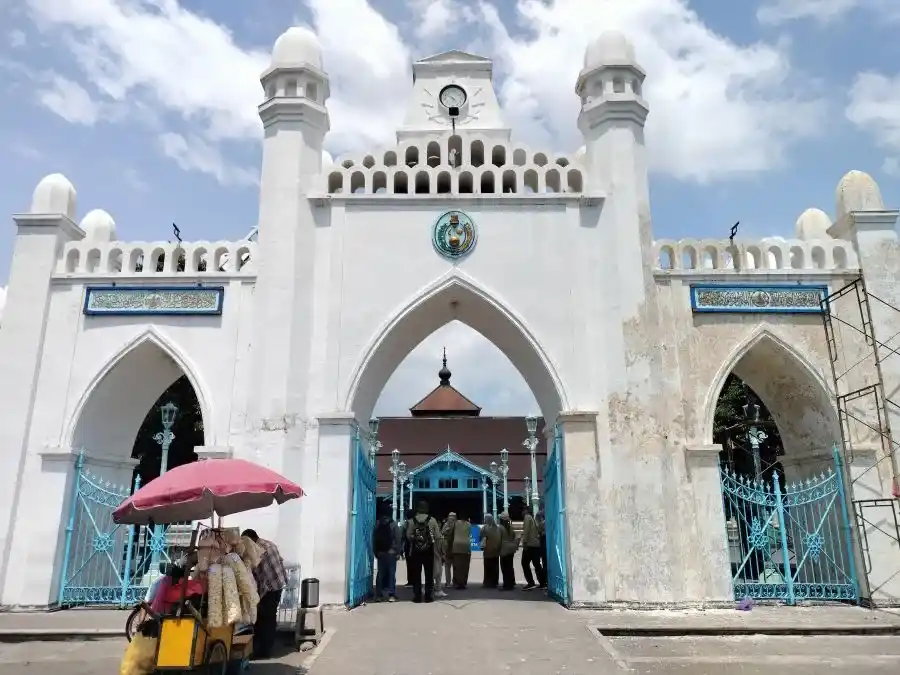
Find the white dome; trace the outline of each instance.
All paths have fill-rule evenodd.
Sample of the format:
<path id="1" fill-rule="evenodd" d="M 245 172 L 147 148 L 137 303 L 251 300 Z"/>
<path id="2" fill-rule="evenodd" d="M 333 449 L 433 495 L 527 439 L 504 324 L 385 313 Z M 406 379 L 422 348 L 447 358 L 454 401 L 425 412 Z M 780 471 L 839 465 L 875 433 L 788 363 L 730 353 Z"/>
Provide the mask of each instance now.
<path id="1" fill-rule="evenodd" d="M 795 234 L 796 238 L 806 241 L 820 240 L 829 238 L 827 231 L 832 224 L 830 217 L 822 210 L 815 208 L 809 208 L 802 213 L 796 222 L 795 229 Z"/>
<path id="2" fill-rule="evenodd" d="M 321 46 L 317 37 L 310 29 L 304 27 L 296 26 L 290 28 L 279 37 L 274 44 L 272 52 L 272 67 L 287 66 L 293 66 L 308 64 L 318 69 L 322 70 L 322 53 Z"/>
<path id="3" fill-rule="evenodd" d="M 116 240 L 116 228 L 114 220 L 106 211 L 99 209 L 95 209 L 86 214 L 82 220 L 80 226 L 85 231 L 87 239 L 99 242 L 110 242 Z"/>
<path id="4" fill-rule="evenodd" d="M 324 150 L 322 152 L 322 165 L 323 169 L 330 167 L 334 164 L 334 160 L 332 155 L 328 151 Z"/>
<path id="5" fill-rule="evenodd" d="M 0 285 L 0 326 L 2 326 L 3 313 L 6 301 L 6 297 L 7 293 L 6 287 Z"/>
<path id="6" fill-rule="evenodd" d="M 63 174 L 55 173 L 47 176 L 40 181 L 33 193 L 30 212 L 34 214 L 60 214 L 74 220 L 76 213 L 76 192 L 70 181 Z"/>
<path id="7" fill-rule="evenodd" d="M 624 64 L 637 65 L 634 47 L 620 31 L 605 31 L 588 45 L 585 52 L 584 61 L 584 69 L 590 69 L 605 65 L 616 64 Z"/>
<path id="8" fill-rule="evenodd" d="M 836 201 L 836 217 L 839 219 L 854 211 L 879 211 L 884 210 L 884 204 L 879 187 L 872 177 L 863 171 L 853 170 L 843 176 L 836 189 L 835 197 Z"/>

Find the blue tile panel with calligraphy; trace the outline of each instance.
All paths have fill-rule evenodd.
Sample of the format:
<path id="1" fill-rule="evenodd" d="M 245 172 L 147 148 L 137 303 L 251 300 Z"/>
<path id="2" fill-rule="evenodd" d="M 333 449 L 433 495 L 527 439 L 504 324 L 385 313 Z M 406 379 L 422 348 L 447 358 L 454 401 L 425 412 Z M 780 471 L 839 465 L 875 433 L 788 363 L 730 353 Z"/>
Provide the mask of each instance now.
<path id="1" fill-rule="evenodd" d="M 221 315 L 224 297 L 224 287 L 172 286 L 149 287 L 129 286 L 87 286 L 84 305 L 84 315 Z"/>
<path id="2" fill-rule="evenodd" d="M 828 295 L 828 287 L 819 285 L 707 285 L 691 285 L 690 290 L 692 311 L 696 313 L 790 313 L 822 313 L 822 303 Z"/>

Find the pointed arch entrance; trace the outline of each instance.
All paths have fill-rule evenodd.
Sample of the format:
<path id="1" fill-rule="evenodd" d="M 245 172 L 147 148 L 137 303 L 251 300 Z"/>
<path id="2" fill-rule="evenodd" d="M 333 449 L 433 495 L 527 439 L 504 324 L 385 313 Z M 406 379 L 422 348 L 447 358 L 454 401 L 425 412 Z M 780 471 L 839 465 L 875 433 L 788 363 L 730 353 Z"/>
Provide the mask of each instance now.
<path id="1" fill-rule="evenodd" d="M 140 600 L 159 571 L 159 564 L 173 560 L 186 543 L 183 533 L 191 526 L 128 527 L 114 524 L 111 512 L 139 486 L 147 484 L 165 470 L 197 459 L 194 448 L 204 445 L 204 397 L 198 395 L 194 377 L 177 351 L 152 330 L 138 337 L 115 355 L 89 386 L 76 409 L 69 440 L 77 455 L 65 531 L 57 598 L 59 606 L 96 605 L 128 606 Z"/>
<path id="2" fill-rule="evenodd" d="M 393 319 L 385 324 L 368 347 L 362 360 L 355 370 L 346 398 L 346 409 L 352 411 L 360 421 L 369 419 L 381 392 L 391 375 L 407 355 L 425 338 L 443 326 L 455 320 L 465 324 L 493 343 L 515 366 L 531 389 L 545 419 L 554 420 L 559 412 L 568 408 L 567 394 L 554 366 L 537 339 L 527 328 L 522 320 L 491 294 L 470 280 L 456 274 L 428 289 L 398 311 Z"/>
<path id="3" fill-rule="evenodd" d="M 426 290 L 398 311 L 393 319 L 386 323 L 368 347 L 355 371 L 346 395 L 346 408 L 362 424 L 370 418 L 383 388 L 394 371 L 419 343 L 444 325 L 458 321 L 478 332 L 500 350 L 519 372 L 533 393 L 544 420 L 555 420 L 568 405 L 565 389 L 549 356 L 521 319 L 490 293 L 456 272 Z M 347 603 L 352 607 L 363 601 L 372 587 L 372 531 L 374 526 L 377 482 L 368 452 L 368 441 L 365 432 L 358 432 L 353 462 L 350 549 L 348 557 L 348 584 Z M 544 500 L 557 506 L 547 512 L 547 535 L 551 572 L 560 601 L 568 603 L 568 542 L 565 535 L 564 506 L 561 481 L 555 479 L 545 487 Z M 547 463 L 547 470 L 553 463 L 562 464 L 562 444 L 559 435 L 555 433 L 554 451 Z M 555 500 L 549 493 L 550 489 L 557 493 Z M 477 500 L 484 501 L 481 492 Z"/>
<path id="4" fill-rule="evenodd" d="M 808 599 L 858 602 L 859 593 L 848 507 L 844 489 L 842 460 L 836 449 L 840 440 L 839 420 L 827 385 L 812 361 L 771 331 L 761 328 L 740 344 L 720 372 L 709 393 L 706 420 L 710 440 L 726 445 L 721 472 L 724 514 L 735 599 L 779 600 L 791 604 Z"/>

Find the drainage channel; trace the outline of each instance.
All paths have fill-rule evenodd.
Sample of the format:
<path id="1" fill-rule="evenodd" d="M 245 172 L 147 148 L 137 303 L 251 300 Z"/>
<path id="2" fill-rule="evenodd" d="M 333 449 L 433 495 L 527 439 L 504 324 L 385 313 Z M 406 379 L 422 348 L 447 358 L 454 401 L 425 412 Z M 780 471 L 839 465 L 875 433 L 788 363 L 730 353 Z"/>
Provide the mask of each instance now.
<path id="1" fill-rule="evenodd" d="M 900 635 L 900 625 L 881 625 L 877 626 L 767 626 L 763 627 L 737 626 L 688 626 L 681 628 L 669 626 L 661 627 L 592 627 L 599 635 L 607 638 L 614 637 L 677 637 L 700 636 L 750 636 L 757 635 L 780 636 L 887 636 Z"/>

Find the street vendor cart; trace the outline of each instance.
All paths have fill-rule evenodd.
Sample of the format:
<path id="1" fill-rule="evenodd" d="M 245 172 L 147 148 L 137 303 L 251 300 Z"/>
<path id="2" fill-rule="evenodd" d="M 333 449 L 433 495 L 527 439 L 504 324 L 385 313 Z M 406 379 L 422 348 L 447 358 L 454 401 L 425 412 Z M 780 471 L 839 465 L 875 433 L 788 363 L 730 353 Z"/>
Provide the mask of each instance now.
<path id="1" fill-rule="evenodd" d="M 114 511 L 113 518 L 116 523 L 157 527 L 174 522 L 197 521 L 187 553 L 182 560 L 166 566 L 166 572 L 152 592 L 152 600 L 140 604 L 130 618 L 126 631 L 131 639 L 120 669 L 122 675 L 151 675 L 155 673 L 204 671 L 216 675 L 239 672 L 247 666 L 252 653 L 253 629 L 259 597 L 252 573 L 265 551 L 249 538 L 240 536 L 238 528 L 222 526 L 223 517 L 302 497 L 304 493 L 300 487 L 276 473 L 244 460 L 205 460 L 175 468 L 140 489 Z M 199 521 L 208 518 L 210 527 Z M 135 629 L 135 616 L 141 622 Z"/>

